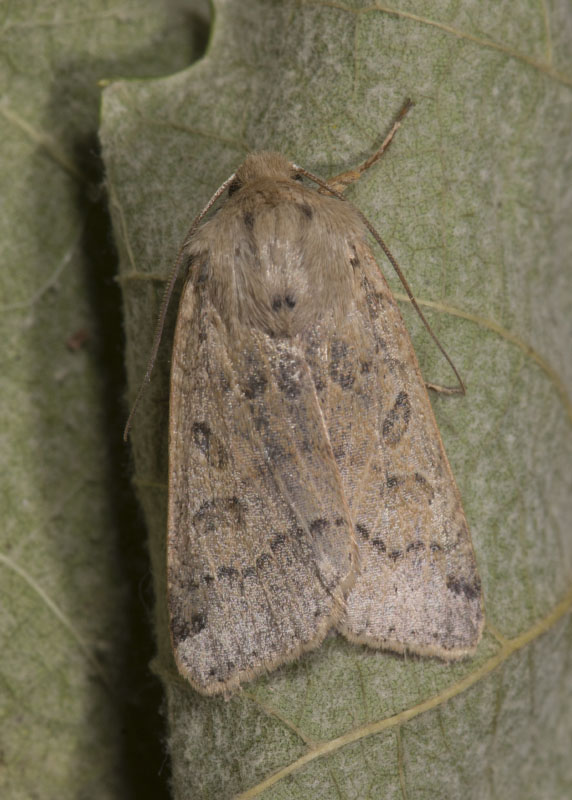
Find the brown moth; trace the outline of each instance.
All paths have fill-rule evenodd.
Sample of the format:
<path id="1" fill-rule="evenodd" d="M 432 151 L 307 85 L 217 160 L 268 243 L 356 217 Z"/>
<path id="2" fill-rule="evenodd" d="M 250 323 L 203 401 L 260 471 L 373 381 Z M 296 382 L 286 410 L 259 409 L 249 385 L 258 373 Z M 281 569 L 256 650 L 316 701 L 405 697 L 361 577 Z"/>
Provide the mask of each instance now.
<path id="1" fill-rule="evenodd" d="M 265 152 L 249 156 L 208 205 L 228 186 L 230 195 L 216 215 L 190 234 L 181 251 L 190 266 L 180 303 L 173 348 L 171 380 L 168 540 L 168 584 L 172 642 L 178 668 L 196 689 L 206 694 L 229 693 L 244 682 L 317 647 L 330 629 L 335 627 L 351 640 L 378 648 L 456 658 L 475 651 L 484 622 L 480 584 L 468 526 L 412 345 L 395 301 L 367 243 L 363 216 L 340 197 L 319 193 L 299 182 L 301 170 L 278 154 Z"/>

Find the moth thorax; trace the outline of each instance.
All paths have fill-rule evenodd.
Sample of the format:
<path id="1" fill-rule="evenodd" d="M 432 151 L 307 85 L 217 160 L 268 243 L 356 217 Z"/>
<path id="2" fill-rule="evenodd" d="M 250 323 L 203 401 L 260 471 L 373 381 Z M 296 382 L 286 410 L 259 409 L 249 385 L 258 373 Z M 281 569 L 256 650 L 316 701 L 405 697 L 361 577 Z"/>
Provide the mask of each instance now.
<path id="1" fill-rule="evenodd" d="M 239 315 L 243 321 L 274 336 L 296 336 L 311 326 L 319 323 L 334 312 L 340 323 L 350 310 L 354 293 L 352 284 L 354 279 L 351 269 L 333 259 L 308 261 L 293 254 L 287 261 L 283 260 L 277 263 L 267 259 L 260 273 L 248 272 L 242 275 L 245 290 L 239 293 L 240 310 Z"/>

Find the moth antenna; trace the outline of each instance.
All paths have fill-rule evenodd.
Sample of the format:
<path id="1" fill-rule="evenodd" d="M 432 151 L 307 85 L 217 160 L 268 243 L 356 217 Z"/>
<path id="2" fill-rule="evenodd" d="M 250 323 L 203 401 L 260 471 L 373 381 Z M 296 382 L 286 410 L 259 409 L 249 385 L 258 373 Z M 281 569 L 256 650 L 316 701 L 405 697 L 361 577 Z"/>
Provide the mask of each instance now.
<path id="1" fill-rule="evenodd" d="M 466 395 L 466 387 L 458 371 L 453 362 L 431 327 L 418 304 L 408 283 L 397 261 L 380 235 L 364 214 L 349 201 L 342 194 L 316 175 L 293 163 L 293 168 L 300 174 L 306 177 L 342 201 L 350 204 L 382 250 L 394 269 L 407 294 L 412 305 L 440 351 L 456 376 L 459 386 L 454 388 L 448 387 L 443 387 L 449 393 Z"/>
<path id="2" fill-rule="evenodd" d="M 162 299 L 153 339 L 153 343 L 145 374 L 138 390 L 124 429 L 123 438 L 127 442 L 129 433 L 135 413 L 140 403 L 145 387 L 149 383 L 157 356 L 163 332 L 166 317 L 173 290 L 182 265 L 185 259 L 185 252 L 193 236 L 204 217 L 236 177 L 236 173 L 232 173 L 221 185 L 212 196 L 206 205 L 193 221 L 186 235 L 170 273 Z"/>

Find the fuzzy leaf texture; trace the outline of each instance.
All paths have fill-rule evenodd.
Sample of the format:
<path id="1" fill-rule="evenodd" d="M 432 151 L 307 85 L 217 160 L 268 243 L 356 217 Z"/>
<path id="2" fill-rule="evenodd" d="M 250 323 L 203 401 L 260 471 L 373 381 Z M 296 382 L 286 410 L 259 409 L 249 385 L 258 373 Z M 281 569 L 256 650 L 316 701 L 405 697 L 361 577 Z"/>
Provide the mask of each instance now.
<path id="1" fill-rule="evenodd" d="M 571 789 L 572 650 L 571 408 L 572 234 L 572 152 L 569 135 L 572 113 L 572 15 L 565 3 L 397 2 L 391 6 L 362 2 L 277 2 L 217 0 L 208 54 L 190 69 L 162 80 L 114 83 L 105 90 L 101 131 L 114 227 L 120 252 L 131 398 L 144 373 L 165 278 L 192 218 L 250 150 L 275 149 L 325 178 L 356 165 L 379 145 L 406 96 L 416 101 L 388 153 L 347 195 L 376 225 L 404 269 L 427 316 L 467 382 L 466 398 L 431 397 L 468 518 L 484 588 L 487 623 L 476 657 L 459 663 L 395 656 L 355 646 L 335 636 L 297 662 L 252 683 L 229 701 L 198 696 L 176 673 L 169 642 L 165 582 L 165 527 L 169 359 L 176 304 L 174 299 L 154 375 L 132 429 L 135 481 L 148 523 L 156 592 L 157 670 L 166 688 L 174 798 L 189 798 L 427 798 L 564 798 Z M 426 380 L 450 384 L 453 379 L 382 257 L 378 261 L 400 300 Z"/>
<path id="2" fill-rule="evenodd" d="M 97 81 L 119 75 L 153 76 L 172 72 L 189 63 L 189 45 L 178 13 L 170 14 L 153 0 L 128 3 L 100 0 L 81 5 L 69 0 L 3 3 L 0 43 L 0 156 L 2 268 L 1 283 L 2 529 L 0 551 L 0 796 L 6 800 L 34 798 L 126 798 L 135 785 L 130 768 L 128 707 L 139 704 L 151 677 L 142 670 L 138 696 L 132 696 L 129 648 L 135 648 L 129 609 L 144 620 L 146 610 L 128 586 L 126 562 L 144 547 L 125 543 L 143 535 L 135 513 L 130 521 L 123 510 L 120 441 L 123 412 L 117 374 L 121 375 L 121 330 L 113 292 L 114 255 L 100 190 L 97 150 L 100 90 Z M 147 758 L 139 758 L 137 769 L 147 777 Z M 163 757 L 159 753 L 154 766 L 157 775 Z M 135 736 L 145 738 L 140 725 Z"/>

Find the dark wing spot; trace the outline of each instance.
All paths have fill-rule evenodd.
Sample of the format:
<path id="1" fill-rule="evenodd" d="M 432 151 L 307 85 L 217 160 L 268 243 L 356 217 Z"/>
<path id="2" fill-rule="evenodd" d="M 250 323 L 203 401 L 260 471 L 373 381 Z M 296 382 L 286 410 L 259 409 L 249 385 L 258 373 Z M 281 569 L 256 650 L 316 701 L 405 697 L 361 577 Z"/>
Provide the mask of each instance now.
<path id="1" fill-rule="evenodd" d="M 346 450 L 343 444 L 339 444 L 341 445 L 336 445 L 333 449 L 333 453 L 335 460 L 339 462 L 344 459 Z"/>
<path id="2" fill-rule="evenodd" d="M 272 557 L 268 553 L 264 553 L 256 559 L 256 566 L 257 570 L 261 570 L 265 568 L 268 564 L 272 562 Z"/>
<path id="3" fill-rule="evenodd" d="M 226 512 L 233 517 L 237 524 L 243 524 L 244 520 L 245 506 L 243 502 L 241 502 L 239 498 L 235 496 L 231 496 L 225 500 L 223 507 Z"/>
<path id="4" fill-rule="evenodd" d="M 431 505 L 433 501 L 435 492 L 431 485 L 424 476 L 417 472 L 414 472 L 414 478 L 415 482 L 420 489 L 426 494 L 427 498 L 428 505 Z"/>
<path id="5" fill-rule="evenodd" d="M 381 552 L 384 553 L 386 552 L 386 546 L 384 540 L 379 537 L 376 537 L 371 540 L 371 545 Z"/>
<path id="6" fill-rule="evenodd" d="M 254 215 L 250 212 L 248 211 L 244 213 L 243 218 L 244 223 L 248 230 L 252 231 L 254 227 Z"/>
<path id="7" fill-rule="evenodd" d="M 309 528 L 311 533 L 316 534 L 321 534 L 327 529 L 329 525 L 329 521 L 324 518 L 317 518 L 312 521 Z"/>
<path id="8" fill-rule="evenodd" d="M 206 533 L 217 532 L 223 529 L 234 528 L 244 524 L 244 520 L 245 506 L 235 497 L 217 497 L 203 502 L 196 512 L 192 515 L 192 521 L 196 528 Z"/>
<path id="9" fill-rule="evenodd" d="M 447 588 L 455 594 L 458 595 L 463 594 L 469 601 L 480 597 L 481 587 L 480 579 L 476 576 L 473 580 L 468 581 L 463 578 L 458 578 L 452 575 L 447 577 Z"/>
<path id="10" fill-rule="evenodd" d="M 197 612 L 192 614 L 191 619 L 191 629 L 193 634 L 198 634 L 206 627 L 207 621 L 206 615 L 202 612 Z"/>
<path id="11" fill-rule="evenodd" d="M 398 443 L 405 433 L 408 427 L 411 415 L 411 404 L 407 393 L 403 391 L 398 394 L 391 410 L 386 417 L 383 423 L 382 432 L 384 440 L 389 444 L 394 445 Z"/>
<path id="12" fill-rule="evenodd" d="M 204 524 L 204 520 L 207 520 L 214 515 L 213 514 L 216 510 L 216 505 L 215 501 L 211 499 L 211 500 L 204 501 L 193 515 L 193 524 Z"/>
<path id="13" fill-rule="evenodd" d="M 306 203 L 303 203 L 298 206 L 303 215 L 309 219 L 312 219 L 313 215 L 313 211 L 310 205 Z"/>
<path id="14" fill-rule="evenodd" d="M 209 426 L 206 422 L 194 422 L 191 429 L 193 441 L 198 448 L 207 456 L 210 444 L 211 430 Z"/>
<path id="15" fill-rule="evenodd" d="M 204 455 L 209 463 L 219 469 L 225 466 L 227 462 L 226 451 L 220 440 L 212 431 L 207 422 L 194 422 L 191 428 L 193 442 Z"/>
<path id="16" fill-rule="evenodd" d="M 319 376 L 313 376 L 314 378 L 314 385 L 317 393 L 321 392 L 325 389 L 326 385 L 326 383 Z"/>
<path id="17" fill-rule="evenodd" d="M 170 625 L 173 642 L 176 644 L 188 638 L 191 634 L 191 629 L 186 619 L 180 617 L 176 614 L 172 614 Z"/>
<path id="18" fill-rule="evenodd" d="M 370 535 L 370 534 L 369 530 L 367 526 L 361 523 L 357 523 L 359 524 L 356 524 L 356 532 L 360 534 L 360 535 L 364 540 L 368 540 Z"/>
<path id="19" fill-rule="evenodd" d="M 305 537 L 305 530 L 301 526 L 297 525 L 291 525 L 288 532 L 291 536 L 297 540 L 304 539 Z"/>
<path id="20" fill-rule="evenodd" d="M 227 578 L 230 580 L 234 580 L 239 577 L 239 573 L 237 569 L 231 566 L 222 565 L 224 566 L 219 567 L 217 571 L 217 577 L 220 579 Z"/>
<path id="21" fill-rule="evenodd" d="M 407 546 L 406 550 L 409 554 L 409 552 L 418 552 L 425 549 L 425 545 L 423 541 L 419 540 L 413 541 L 415 542 L 410 542 Z"/>
<path id="22" fill-rule="evenodd" d="M 270 545 L 271 550 L 274 552 L 286 543 L 286 537 L 282 534 L 278 534 L 271 540 Z"/>
<path id="23" fill-rule="evenodd" d="M 388 557 L 394 561 L 395 562 L 399 558 L 403 556 L 403 551 L 399 549 L 395 549 L 388 553 Z"/>

